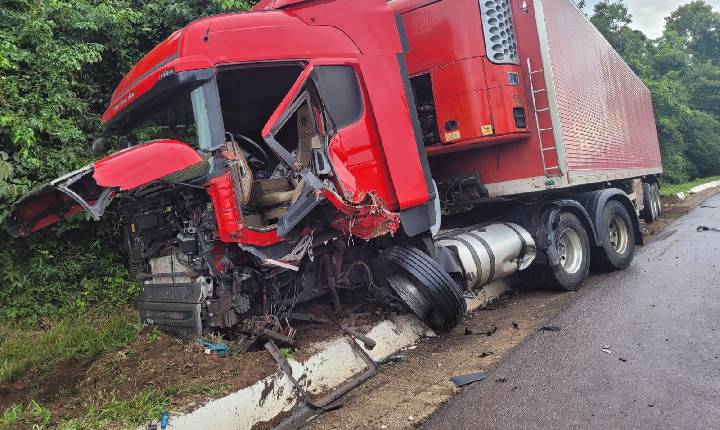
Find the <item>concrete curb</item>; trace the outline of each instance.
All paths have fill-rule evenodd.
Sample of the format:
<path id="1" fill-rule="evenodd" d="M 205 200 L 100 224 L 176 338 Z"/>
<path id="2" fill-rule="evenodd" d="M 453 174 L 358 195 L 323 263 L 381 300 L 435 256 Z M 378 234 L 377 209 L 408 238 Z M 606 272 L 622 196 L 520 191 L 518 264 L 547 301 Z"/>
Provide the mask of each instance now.
<path id="1" fill-rule="evenodd" d="M 720 180 L 718 180 L 702 184 L 692 188 L 686 192 L 680 192 L 675 194 L 676 197 L 681 200 L 685 200 L 689 195 L 699 193 L 713 188 L 720 187 Z"/>
<path id="2" fill-rule="evenodd" d="M 720 180 L 716 180 L 718 181 L 707 182 L 709 183 L 699 185 L 690 189 L 688 192 L 692 194 L 699 193 L 706 190 L 717 187 L 720 187 Z"/>
<path id="3" fill-rule="evenodd" d="M 201 430 L 210 428 L 227 429 L 250 429 L 257 424 L 271 420 L 291 410 L 299 401 L 298 394 L 287 376 L 280 371 L 250 386 L 222 398 L 211 401 L 193 412 L 183 415 L 170 417 L 168 429 Z M 311 394 L 323 393 L 335 388 L 366 369 L 364 362 L 353 351 L 348 338 L 344 337 L 319 343 L 311 347 L 316 353 L 303 363 L 288 359 L 293 369 L 293 373 Z M 425 335 L 435 336 L 433 332 L 413 315 L 403 315 L 396 320 L 397 324 L 388 320 L 376 324 L 366 335 L 376 341 L 378 345 L 368 354 L 376 361 L 387 357 L 412 344 Z M 506 281 L 498 281 L 479 290 L 474 298 L 467 299 L 469 313 L 490 303 L 512 288 Z"/>

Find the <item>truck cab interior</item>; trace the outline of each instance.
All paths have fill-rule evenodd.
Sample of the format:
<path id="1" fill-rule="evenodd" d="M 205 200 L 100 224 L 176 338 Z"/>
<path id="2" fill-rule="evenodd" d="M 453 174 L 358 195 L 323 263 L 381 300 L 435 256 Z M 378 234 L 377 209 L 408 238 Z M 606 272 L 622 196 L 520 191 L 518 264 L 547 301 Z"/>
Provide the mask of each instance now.
<path id="1" fill-rule="evenodd" d="M 258 229 L 272 228 L 278 220 L 298 198 L 303 184 L 263 141 L 261 130 L 304 69 L 300 65 L 294 64 L 278 65 L 256 65 L 236 67 L 222 70 L 216 76 L 228 148 L 233 146 L 237 155 L 249 169 L 246 188 L 248 196 L 243 199 L 243 221 L 246 226 Z M 309 97 L 295 110 L 276 135 L 276 140 L 305 167 L 310 167 L 312 150 L 321 148 L 320 134 L 318 130 L 316 112 Z"/>

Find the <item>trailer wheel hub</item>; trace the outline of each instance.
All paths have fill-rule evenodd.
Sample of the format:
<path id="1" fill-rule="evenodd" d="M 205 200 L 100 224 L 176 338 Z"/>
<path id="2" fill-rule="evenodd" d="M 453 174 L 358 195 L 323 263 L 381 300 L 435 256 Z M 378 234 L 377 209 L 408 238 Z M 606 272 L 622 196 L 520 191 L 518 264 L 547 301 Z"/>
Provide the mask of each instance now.
<path id="1" fill-rule="evenodd" d="M 574 229 L 567 228 L 560 233 L 557 248 L 560 259 L 561 266 L 566 273 L 573 274 L 578 272 L 582 265 L 584 256 L 580 237 Z"/>
<path id="2" fill-rule="evenodd" d="M 620 256 L 626 252 L 628 245 L 628 227 L 622 217 L 616 215 L 612 217 L 609 226 L 609 236 L 608 241 L 610 245 Z"/>

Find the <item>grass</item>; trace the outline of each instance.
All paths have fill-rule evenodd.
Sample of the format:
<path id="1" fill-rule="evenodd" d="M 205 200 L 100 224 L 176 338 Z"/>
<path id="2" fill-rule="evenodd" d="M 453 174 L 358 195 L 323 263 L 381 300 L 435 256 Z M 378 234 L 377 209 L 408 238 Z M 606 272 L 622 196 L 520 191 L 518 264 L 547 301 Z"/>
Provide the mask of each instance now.
<path id="1" fill-rule="evenodd" d="M 26 407 L 16 404 L 5 410 L 0 417 L 0 429 L 7 430 L 19 428 L 27 428 L 35 430 L 44 430 L 55 429 L 59 430 L 104 429 L 109 427 L 133 429 L 152 421 L 158 421 L 162 413 L 166 409 L 169 399 L 169 394 L 162 390 L 152 389 L 145 389 L 129 399 L 119 399 L 113 396 L 109 400 L 99 405 L 92 405 L 86 409 L 83 415 L 77 418 L 54 421 L 51 411 L 34 401 L 30 402 Z"/>
<path id="2" fill-rule="evenodd" d="M 661 195 L 665 196 L 669 196 L 674 195 L 680 192 L 687 192 L 692 188 L 699 185 L 718 180 L 720 180 L 720 176 L 713 176 L 715 177 L 703 178 L 694 180 L 689 182 L 678 184 L 671 184 L 661 183 Z"/>
<path id="3" fill-rule="evenodd" d="M 216 396 L 224 393 L 227 389 L 227 385 L 220 383 L 198 383 L 179 388 L 168 388 L 171 394 L 174 394 L 184 396 Z"/>
<path id="4" fill-rule="evenodd" d="M 63 362 L 89 360 L 107 352 L 117 351 L 132 341 L 140 329 L 135 312 L 129 309 L 124 309 L 111 315 L 89 313 L 73 318 L 68 318 L 52 323 L 48 323 L 44 329 L 36 328 L 25 328 L 21 326 L 0 326 L 0 385 L 15 382 L 27 374 L 32 369 L 40 378 L 48 371 Z"/>

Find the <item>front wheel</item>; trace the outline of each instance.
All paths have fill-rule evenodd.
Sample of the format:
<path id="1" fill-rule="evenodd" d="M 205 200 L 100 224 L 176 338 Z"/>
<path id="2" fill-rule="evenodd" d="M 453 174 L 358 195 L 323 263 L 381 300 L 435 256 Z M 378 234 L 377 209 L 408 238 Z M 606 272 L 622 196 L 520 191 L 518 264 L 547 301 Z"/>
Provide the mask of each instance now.
<path id="1" fill-rule="evenodd" d="M 533 266 L 519 274 L 527 284 L 564 291 L 575 291 L 583 285 L 588 277 L 590 265 L 590 244 L 587 232 L 581 221 L 573 213 L 564 212 L 559 215 L 559 219 L 554 231 L 554 243 L 559 259 L 559 263 L 552 266 Z"/>
<path id="2" fill-rule="evenodd" d="M 634 259 L 636 238 L 631 217 L 624 205 L 617 201 L 613 201 L 608 202 L 603 210 L 601 224 L 597 227 L 599 236 L 603 244 L 593 252 L 593 260 L 594 266 L 600 269 L 609 271 L 626 269 Z"/>

